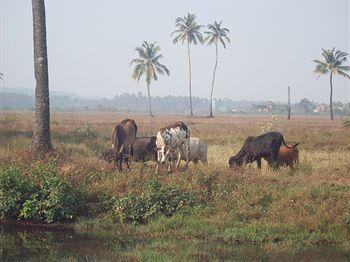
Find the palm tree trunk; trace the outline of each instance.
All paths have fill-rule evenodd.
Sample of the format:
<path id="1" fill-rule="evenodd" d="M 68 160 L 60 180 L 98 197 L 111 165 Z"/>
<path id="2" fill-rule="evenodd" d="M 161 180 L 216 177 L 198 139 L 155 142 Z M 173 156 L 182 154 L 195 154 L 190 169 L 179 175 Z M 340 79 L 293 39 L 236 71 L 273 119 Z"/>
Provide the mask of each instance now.
<path id="1" fill-rule="evenodd" d="M 50 134 L 50 114 L 49 91 L 48 64 L 47 54 L 46 37 L 45 7 L 43 0 L 32 0 L 33 24 L 34 59 L 36 85 L 35 94 L 35 125 L 31 149 L 37 153 L 44 153 L 50 151 L 52 148 Z"/>
<path id="2" fill-rule="evenodd" d="M 332 72 L 330 75 L 330 117 L 332 121 L 334 120 L 333 116 L 333 112 L 332 99 L 333 93 L 332 78 Z"/>
<path id="3" fill-rule="evenodd" d="M 150 90 L 150 86 L 147 82 L 148 97 L 149 105 L 149 112 L 151 117 L 154 117 L 152 113 L 151 101 Z"/>
<path id="4" fill-rule="evenodd" d="M 218 59 L 218 47 L 217 43 L 215 44 L 216 50 L 216 59 L 215 63 L 213 76 L 212 83 L 211 91 L 210 96 L 210 113 L 209 117 L 212 118 L 213 118 L 213 107 L 212 109 L 213 95 L 214 87 L 216 71 L 217 67 Z"/>
<path id="5" fill-rule="evenodd" d="M 189 43 L 187 40 L 188 55 L 189 71 L 189 85 L 190 101 L 190 115 L 193 116 L 192 98 L 191 87 L 191 64 L 190 47 Z"/>

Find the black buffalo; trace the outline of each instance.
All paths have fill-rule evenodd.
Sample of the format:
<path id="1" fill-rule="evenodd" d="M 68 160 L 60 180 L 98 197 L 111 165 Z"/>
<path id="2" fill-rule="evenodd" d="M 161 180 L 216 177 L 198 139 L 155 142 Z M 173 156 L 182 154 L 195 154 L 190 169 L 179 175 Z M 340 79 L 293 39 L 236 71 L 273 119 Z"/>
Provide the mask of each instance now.
<path id="1" fill-rule="evenodd" d="M 157 156 L 156 145 L 155 140 L 156 142 L 156 138 L 157 137 L 154 136 L 150 137 L 136 137 L 129 155 L 124 148 L 124 150 L 120 153 L 118 157 L 119 157 L 118 161 L 122 162 L 125 161 L 125 162 L 129 160 L 129 157 L 131 157 L 131 160 L 137 162 L 156 161 Z M 110 150 L 107 150 L 103 153 L 101 158 L 105 160 L 110 163 L 115 160 L 114 159 L 114 153 L 113 149 L 108 149 Z"/>
<path id="2" fill-rule="evenodd" d="M 261 159 L 264 158 L 268 160 L 268 162 L 273 169 L 277 169 L 279 164 L 278 159 L 279 150 L 282 144 L 282 143 L 288 148 L 294 148 L 295 145 L 291 147 L 287 146 L 284 139 L 282 134 L 278 132 L 269 132 L 262 135 L 255 137 L 248 137 L 245 141 L 243 146 L 239 152 L 234 156 L 229 159 L 229 164 L 230 168 L 238 167 L 246 163 L 253 163 L 256 159 L 259 170 L 261 167 Z"/>

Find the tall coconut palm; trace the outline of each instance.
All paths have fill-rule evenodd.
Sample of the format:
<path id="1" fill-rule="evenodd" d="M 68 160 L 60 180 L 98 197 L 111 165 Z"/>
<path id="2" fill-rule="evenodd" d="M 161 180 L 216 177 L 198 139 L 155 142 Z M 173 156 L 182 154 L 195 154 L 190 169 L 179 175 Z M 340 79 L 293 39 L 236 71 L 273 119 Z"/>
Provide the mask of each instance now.
<path id="1" fill-rule="evenodd" d="M 134 59 L 130 62 L 130 65 L 135 65 L 133 72 L 132 77 L 135 81 L 139 82 L 142 75 L 145 75 L 146 79 L 148 93 L 149 109 L 150 116 L 153 117 L 151 103 L 150 89 L 150 85 L 152 80 L 157 81 L 158 79 L 158 74 L 162 75 L 166 74 L 169 76 L 170 73 L 167 67 L 158 61 L 163 57 L 162 54 L 159 54 L 160 48 L 155 42 L 152 43 L 144 41 L 141 46 L 136 47 L 135 49 L 137 52 L 139 57 Z"/>
<path id="2" fill-rule="evenodd" d="M 207 36 L 204 41 L 208 43 L 208 45 L 215 44 L 216 59 L 215 62 L 213 76 L 211 89 L 210 94 L 210 117 L 213 117 L 213 111 L 212 107 L 213 95 L 215 79 L 216 72 L 218 61 L 218 41 L 225 49 L 226 47 L 226 43 L 224 42 L 230 43 L 230 39 L 227 35 L 230 31 L 226 28 L 221 27 L 222 21 L 218 23 L 216 20 L 213 24 L 209 24 L 207 27 L 209 31 L 204 32 L 208 35 Z"/>
<path id="3" fill-rule="evenodd" d="M 325 61 L 317 60 L 312 60 L 317 64 L 314 71 L 318 76 L 325 75 L 330 73 L 330 115 L 331 120 L 333 120 L 333 109 L 332 105 L 333 93 L 333 75 L 338 74 L 346 78 L 350 79 L 350 75 L 345 72 L 350 71 L 350 66 L 343 65 L 347 60 L 348 53 L 337 50 L 335 52 L 335 48 L 331 49 L 322 49 L 322 55 Z"/>
<path id="4" fill-rule="evenodd" d="M 187 43 L 188 60 L 189 70 L 189 84 L 190 106 L 190 115 L 193 116 L 192 96 L 191 83 L 191 65 L 190 44 L 197 45 L 198 42 L 203 43 L 203 37 L 201 33 L 200 34 L 201 25 L 198 25 L 195 20 L 196 16 L 193 14 L 188 13 L 187 16 L 177 17 L 175 21 L 176 30 L 172 32 L 171 36 L 174 36 L 173 41 L 174 44 L 180 41 L 182 44 Z"/>
<path id="5" fill-rule="evenodd" d="M 32 140 L 32 150 L 37 153 L 42 153 L 50 151 L 52 149 L 50 133 L 50 114 L 49 91 L 48 64 L 47 54 L 46 35 L 45 7 L 44 0 L 32 0 L 33 26 L 34 59 L 35 77 L 36 81 L 35 98 L 35 121 L 34 132 Z"/>

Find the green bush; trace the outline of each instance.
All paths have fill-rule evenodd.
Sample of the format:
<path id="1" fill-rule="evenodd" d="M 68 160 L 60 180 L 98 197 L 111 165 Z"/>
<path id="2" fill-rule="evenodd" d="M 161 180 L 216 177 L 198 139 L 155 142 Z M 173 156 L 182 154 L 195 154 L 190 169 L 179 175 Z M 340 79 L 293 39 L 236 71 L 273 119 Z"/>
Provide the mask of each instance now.
<path id="1" fill-rule="evenodd" d="M 13 167 L 8 167 L 10 168 L 0 170 L 0 218 L 16 218 L 20 215 L 21 208 L 25 202 L 37 189 L 29 178 L 25 175 L 18 169 Z"/>
<path id="2" fill-rule="evenodd" d="M 0 210 L 1 218 L 14 218 L 41 221 L 49 223 L 60 221 L 71 220 L 75 218 L 82 204 L 80 193 L 67 181 L 61 177 L 57 175 L 56 160 L 52 158 L 47 165 L 39 164 L 29 175 L 25 175 L 19 169 L 9 168 L 0 172 Z"/>
<path id="3" fill-rule="evenodd" d="M 186 207 L 193 205 L 194 201 L 188 192 L 181 192 L 177 187 L 165 187 L 161 185 L 158 179 L 152 179 L 147 185 L 144 193 L 140 195 L 130 194 L 123 198 L 117 200 L 114 206 L 113 211 L 121 223 L 135 223 L 133 224 L 145 223 L 150 220 L 158 217 L 162 215 L 170 216 Z"/>

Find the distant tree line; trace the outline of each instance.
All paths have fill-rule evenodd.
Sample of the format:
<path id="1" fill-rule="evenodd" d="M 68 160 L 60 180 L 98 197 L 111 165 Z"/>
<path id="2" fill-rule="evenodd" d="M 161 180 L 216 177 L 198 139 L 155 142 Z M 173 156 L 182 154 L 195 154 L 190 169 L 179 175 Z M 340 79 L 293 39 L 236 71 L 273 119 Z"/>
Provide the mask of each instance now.
<path id="1" fill-rule="evenodd" d="M 149 98 L 141 93 L 133 94 L 124 93 L 116 96 L 111 99 L 104 98 L 96 99 L 81 98 L 65 95 L 52 95 L 50 101 L 50 105 L 53 110 L 93 110 L 102 111 L 145 112 L 148 107 Z M 228 98 L 221 99 L 213 99 L 213 109 L 215 113 L 234 114 L 288 114 L 288 104 L 286 103 L 267 101 L 234 101 Z M 153 111 L 159 113 L 186 113 L 187 109 L 182 105 L 188 100 L 188 96 L 169 96 L 162 97 L 153 97 Z M 34 106 L 34 95 L 4 92 L 0 94 L 0 109 L 20 109 L 33 110 Z M 304 98 L 299 102 L 291 104 L 291 109 L 293 114 L 329 114 L 329 104 L 315 102 Z M 210 100 L 206 98 L 193 97 L 194 113 L 202 115 L 206 115 L 210 104 Z M 350 103 L 335 102 L 333 105 L 334 114 L 339 115 L 350 114 Z"/>

